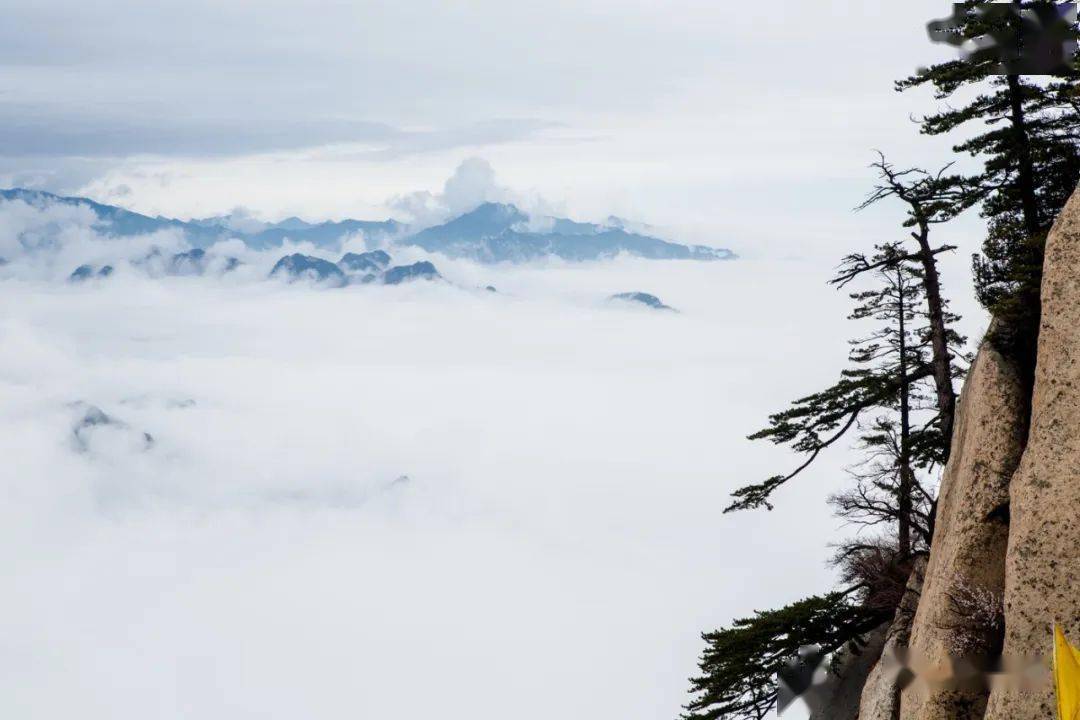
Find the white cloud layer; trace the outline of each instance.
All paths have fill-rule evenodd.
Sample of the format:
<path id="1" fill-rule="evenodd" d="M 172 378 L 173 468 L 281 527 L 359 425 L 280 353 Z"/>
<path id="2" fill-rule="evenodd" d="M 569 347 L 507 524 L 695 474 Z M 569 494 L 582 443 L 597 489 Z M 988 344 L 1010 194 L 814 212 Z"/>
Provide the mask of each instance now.
<path id="1" fill-rule="evenodd" d="M 784 401 L 831 377 L 845 349 L 840 341 L 844 299 L 819 284 L 825 269 L 798 263 L 664 263 L 622 260 L 613 263 L 494 268 L 444 260 L 439 268 L 455 283 L 323 290 L 272 283 L 119 274 L 94 286 L 9 278 L 0 320 L 0 451 L 9 470 L 0 481 L 0 612 L 13 619 L 0 646 L 0 714 L 6 717 L 159 718 L 503 718 L 510 707 L 517 718 L 673 718 L 678 712 L 700 648 L 699 632 L 742 614 L 827 587 L 825 548 L 799 540 L 832 527 L 822 500 L 843 458 L 826 458 L 821 479 L 785 490 L 775 514 L 719 515 L 732 487 L 772 473 L 791 458 L 741 439 Z M 628 289 L 651 291 L 682 312 L 676 315 L 607 305 L 602 298 Z M 84 452 L 72 440 L 78 402 L 92 404 L 127 427 L 90 429 Z M 770 297 L 762 280 L 787 288 L 785 298 Z M 491 283 L 498 294 L 473 290 Z"/>

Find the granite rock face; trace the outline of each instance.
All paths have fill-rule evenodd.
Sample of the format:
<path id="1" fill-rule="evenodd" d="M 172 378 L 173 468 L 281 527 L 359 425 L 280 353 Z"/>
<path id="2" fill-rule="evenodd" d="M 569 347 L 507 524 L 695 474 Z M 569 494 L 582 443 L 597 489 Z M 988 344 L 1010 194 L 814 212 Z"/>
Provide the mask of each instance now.
<path id="1" fill-rule="evenodd" d="M 1080 411 L 1080 193 L 1074 193 L 1055 223 L 1047 240 L 1042 287 L 1042 312 L 1028 442 L 1019 467 L 1010 484 L 1011 517 L 1005 568 L 1005 655 L 1028 656 L 1050 653 L 1053 622 L 1062 624 L 1071 642 L 1080 642 Z M 998 690 L 991 694 L 986 716 L 987 720 L 1051 720 L 1055 713 L 1052 687 L 1036 692 Z"/>
<path id="2" fill-rule="evenodd" d="M 935 538 L 929 559 L 923 590 L 913 624 L 910 647 L 914 656 L 921 656 L 931 666 L 947 668 L 949 658 L 999 653 L 1002 629 L 999 605 L 1005 585 L 1005 558 L 1009 529 L 1009 482 L 1021 458 L 1026 437 L 1028 406 L 1024 385 L 1017 368 L 987 343 L 983 343 L 967 376 L 958 407 L 950 459 L 940 485 L 935 526 Z M 983 717 L 987 699 L 986 692 L 937 690 L 916 682 L 903 691 L 900 716 L 901 720 L 972 720 Z"/>

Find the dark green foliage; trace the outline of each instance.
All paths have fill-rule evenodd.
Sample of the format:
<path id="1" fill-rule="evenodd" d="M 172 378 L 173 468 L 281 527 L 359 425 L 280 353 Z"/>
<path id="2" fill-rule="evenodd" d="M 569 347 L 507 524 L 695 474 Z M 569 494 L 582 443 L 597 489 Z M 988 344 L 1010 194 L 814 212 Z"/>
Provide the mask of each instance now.
<path id="1" fill-rule="evenodd" d="M 900 385 L 896 379 L 856 368 L 842 371 L 840 380 L 823 391 L 795 400 L 790 408 L 770 416 L 768 427 L 748 437 L 753 440 L 767 439 L 776 444 L 789 444 L 795 451 L 806 455 L 807 459 L 790 474 L 773 476 L 761 483 L 742 487 L 732 494 L 736 500 L 725 512 L 763 507 L 773 509 L 768 497 L 779 487 L 806 469 L 821 452 L 839 440 L 851 429 L 856 426 L 859 416 L 868 409 L 890 405 L 896 398 Z M 919 377 L 927 377 L 930 371 L 923 369 Z"/>
<path id="2" fill-rule="evenodd" d="M 850 319 L 877 321 L 878 327 L 872 334 L 852 343 L 851 360 L 864 368 L 864 372 L 896 380 L 897 392 L 889 404 L 882 404 L 878 416 L 861 426 L 860 439 L 865 458 L 858 471 L 852 471 L 856 487 L 831 498 L 840 516 L 864 525 L 896 524 L 899 556 L 906 560 L 922 539 L 924 548 L 929 542 L 928 509 L 933 500 L 917 478 L 917 470 L 930 468 L 942 462 L 948 439 L 940 430 L 941 413 L 931 414 L 930 419 L 918 426 L 914 421 L 921 410 L 935 410 L 933 382 L 911 379 L 913 372 L 932 365 L 932 325 L 927 319 L 921 269 L 911 261 L 904 259 L 897 246 L 884 246 L 870 261 L 877 282 L 871 289 L 851 294 L 857 305 Z M 944 310 L 946 346 L 954 352 L 964 341 L 950 326 L 956 317 Z"/>
<path id="3" fill-rule="evenodd" d="M 990 339 L 1003 351 L 1030 366 L 1037 336 L 1043 243 L 1050 225 L 1080 180 L 1080 157 L 1076 145 L 1080 124 L 1077 88 L 1078 73 L 1073 67 L 1048 80 L 996 75 L 997 63 L 991 57 L 972 62 L 955 61 L 934 65 L 896 84 L 899 90 L 928 85 L 939 100 L 952 100 L 959 89 L 977 88 L 979 92 L 972 100 L 920 119 L 923 134 L 940 135 L 967 128 L 971 123 L 982 124 L 983 130 L 955 145 L 954 152 L 982 160 L 982 170 L 963 179 L 975 191 L 956 203 L 954 214 L 977 202 L 989 223 L 982 254 L 972 258 L 979 299 L 998 320 L 996 336 Z M 994 32 L 995 28 L 984 19 L 969 11 L 957 32 L 967 39 Z M 969 9 L 987 3 L 982 0 L 964 3 Z M 1023 3 L 1024 7 L 1036 7 L 1040 3 Z"/>
<path id="4" fill-rule="evenodd" d="M 956 175 L 946 175 L 951 164 L 934 174 L 917 168 L 897 171 L 879 152 L 879 160 L 872 165 L 879 172 L 879 182 L 859 210 L 888 198 L 898 199 L 907 206 L 907 216 L 902 226 L 911 228 L 910 239 L 915 245 L 902 259 L 915 261 L 926 304 L 927 334 L 932 353 L 930 362 L 934 381 L 938 414 L 935 423 L 942 439 L 940 461 L 943 465 L 948 458 L 956 408 L 954 381 L 958 377 L 953 348 L 963 345 L 948 326 L 958 318 L 949 313 L 937 263 L 937 255 L 956 249 L 950 245 L 934 248 L 930 240 L 931 227 L 949 220 L 962 208 L 968 206 L 975 191 L 968 181 Z M 890 257 L 872 263 L 859 253 L 847 256 L 845 263 L 847 270 L 832 281 L 842 286 L 859 276 L 881 267 L 882 263 L 896 260 Z"/>
<path id="5" fill-rule="evenodd" d="M 1041 284 L 1046 234 L 1045 230 L 1030 236 L 1015 219 L 1010 218 L 991 223 L 981 254 L 972 257 L 976 294 L 981 304 L 989 310 L 998 321 L 988 335 L 988 339 L 1003 354 L 1017 361 L 1029 377 L 1033 375 L 1041 307 Z"/>
<path id="6" fill-rule="evenodd" d="M 795 470 L 785 475 L 772 476 L 763 482 L 742 487 L 733 493 L 734 501 L 725 511 L 772 507 L 769 498 L 775 490 L 810 466 L 823 450 L 834 444 L 859 425 L 860 418 L 872 411 L 899 412 L 906 393 L 911 401 L 918 402 L 927 396 L 924 386 L 933 373 L 931 365 L 931 334 L 924 303 L 921 271 L 897 245 L 880 246 L 874 256 L 851 255 L 846 258 L 839 271 L 840 276 L 847 276 L 854 269 L 870 268 L 878 280 L 874 288 L 851 294 L 856 306 L 850 317 L 854 320 L 875 320 L 882 324 L 870 334 L 852 341 L 849 357 L 852 366 L 842 371 L 839 381 L 824 390 L 795 400 L 788 409 L 769 416 L 769 426 L 751 435 L 750 439 L 766 439 L 776 444 L 788 445 L 806 458 Z M 941 461 L 948 440 L 936 428 L 933 418 L 917 432 L 919 438 L 911 447 L 911 464 L 916 467 L 930 467 Z M 955 352 L 963 343 L 963 339 L 947 327 L 948 344 Z M 949 325 L 958 318 L 946 311 L 945 320 Z"/>
<path id="7" fill-rule="evenodd" d="M 817 644 L 826 652 L 832 652 L 850 642 L 854 642 L 890 617 L 892 612 L 865 607 L 853 593 L 832 592 L 826 595 L 807 598 L 777 610 L 755 612 L 753 617 L 735 620 L 730 627 L 703 634 L 707 646 L 699 663 L 701 675 L 691 679 L 691 691 L 695 696 L 687 706 L 684 718 L 691 720 L 759 720 L 767 715 L 776 701 L 775 676 L 784 663 L 795 656 L 802 645 Z"/>

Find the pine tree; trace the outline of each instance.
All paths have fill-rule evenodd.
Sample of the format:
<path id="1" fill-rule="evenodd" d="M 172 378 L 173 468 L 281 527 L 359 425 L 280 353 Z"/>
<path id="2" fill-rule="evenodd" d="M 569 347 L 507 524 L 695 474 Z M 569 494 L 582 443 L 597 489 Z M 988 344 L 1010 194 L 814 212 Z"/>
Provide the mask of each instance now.
<path id="1" fill-rule="evenodd" d="M 897 198 L 907 206 L 907 215 L 902 226 L 911 228 L 910 237 L 914 244 L 913 249 L 898 254 L 901 260 L 917 260 L 926 306 L 925 310 L 932 352 L 930 361 L 936 390 L 938 414 L 936 422 L 940 434 L 941 464 L 948 460 L 956 407 L 956 395 L 953 382 L 957 375 L 952 348 L 962 344 L 948 326 L 959 318 L 947 312 L 936 255 L 954 250 L 956 246 L 946 245 L 934 249 L 929 239 L 932 226 L 946 222 L 954 217 L 955 208 L 969 203 L 976 192 L 969 181 L 955 174 L 948 174 L 951 164 L 934 173 L 918 168 L 896 170 L 879 151 L 877 161 L 870 166 L 878 171 L 879 182 L 867 198 L 857 209 L 861 210 L 888 198 Z M 872 263 L 860 252 L 845 257 L 844 270 L 831 282 L 842 287 L 863 274 L 878 269 L 882 263 L 895 261 L 890 256 Z"/>
<path id="2" fill-rule="evenodd" d="M 975 191 L 960 197 L 950 212 L 954 215 L 977 203 L 989 223 L 982 254 L 972 258 L 979 300 L 1000 320 L 994 340 L 1001 349 L 1030 367 L 1037 335 L 1043 246 L 1048 228 L 1080 180 L 1080 154 L 1076 151 L 1080 117 L 1077 89 L 1078 72 L 1071 66 L 1052 80 L 1029 78 L 1016 73 L 1002 75 L 999 59 L 987 53 L 974 58 L 940 63 L 896 83 L 898 91 L 931 85 L 938 100 L 953 100 L 961 90 L 976 89 L 979 93 L 969 102 L 920 118 L 921 130 L 926 135 L 944 135 L 981 123 L 985 130 L 954 145 L 954 152 L 982 160 L 982 170 L 964 179 Z M 957 16 L 955 33 L 969 39 L 1002 31 L 1000 23 L 1015 23 L 1015 14 L 979 13 L 979 9 L 992 4 L 987 0 L 969 0 Z M 1014 7 L 1041 11 L 1047 2 L 1012 2 Z"/>
<path id="3" fill-rule="evenodd" d="M 894 244 L 879 247 L 875 256 L 849 255 L 841 266 L 836 281 L 845 283 L 871 272 L 878 282 L 873 289 L 851 294 L 857 305 L 850 318 L 854 320 L 873 319 L 883 323 L 873 334 L 851 341 L 850 367 L 842 371 L 840 380 L 823 391 L 795 400 L 789 408 L 770 417 L 769 426 L 749 437 L 789 445 L 806 458 L 795 470 L 734 491 L 734 501 L 725 511 L 771 507 L 771 493 L 809 467 L 822 451 L 840 441 L 850 431 L 860 429 L 860 419 L 877 412 L 896 417 L 906 426 L 903 432 L 903 463 L 911 467 L 929 467 L 943 462 L 947 443 L 940 430 L 940 407 L 921 428 L 911 428 L 912 397 L 924 398 L 924 385 L 934 377 L 935 323 L 925 303 L 925 274 L 914 262 L 915 256 Z M 943 300 L 939 318 L 944 324 L 945 353 L 951 358 L 959 353 L 964 340 L 949 327 L 957 318 L 946 310 Z M 902 490 L 905 502 L 909 499 L 910 477 L 905 477 Z M 960 370 L 950 362 L 949 385 Z"/>
<path id="4" fill-rule="evenodd" d="M 691 679 L 691 693 L 695 696 L 686 707 L 685 720 L 762 720 L 776 704 L 776 673 L 805 645 L 818 645 L 826 654 L 848 645 L 860 646 L 862 637 L 886 620 L 890 614 L 860 602 L 859 597 L 866 589 L 857 584 L 845 591 L 807 598 L 777 610 L 755 612 L 753 617 L 735 620 L 730 627 L 702 634 L 706 647 L 699 663 L 701 675 Z"/>
<path id="5" fill-rule="evenodd" d="M 849 317 L 854 321 L 876 323 L 873 331 L 850 342 L 850 366 L 839 382 L 825 391 L 796 401 L 791 409 L 773 416 L 771 427 L 757 436 L 790 443 L 813 456 L 850 426 L 856 428 L 867 459 L 854 471 L 855 487 L 830 498 L 839 515 L 859 525 L 886 530 L 873 538 L 857 537 L 840 544 L 832 561 L 839 567 L 843 589 L 735 621 L 731 626 L 702 635 L 707 645 L 700 662 L 701 675 L 691 680 L 694 699 L 687 707 L 686 720 L 761 719 L 776 704 L 775 673 L 804 645 L 817 645 L 829 653 L 848 644 L 857 648 L 869 631 L 892 617 L 901 600 L 915 554 L 927 552 L 932 534 L 933 495 L 922 476 L 942 462 L 942 440 L 935 420 L 939 417 L 932 371 L 933 331 L 925 297 L 925 281 L 921 259 L 898 244 L 879 246 L 873 256 L 849 255 L 839 269 L 838 278 L 873 280 L 874 285 L 850 294 L 855 306 Z M 956 318 L 942 305 L 949 355 L 958 357 L 963 340 L 950 328 Z M 768 493 L 774 488 L 767 485 L 741 489 L 737 494 L 741 503 L 758 502 L 768 507 Z"/>
<path id="6" fill-rule="evenodd" d="M 882 324 L 873 334 L 854 343 L 851 360 L 868 368 L 867 372 L 895 377 L 897 386 L 896 405 L 892 409 L 895 417 L 879 416 L 863 436 L 863 444 L 874 451 L 870 457 L 879 457 L 882 449 L 890 462 L 872 464 L 872 485 L 878 490 L 891 494 L 895 504 L 899 553 L 903 558 L 911 555 L 915 485 L 915 466 L 919 461 L 916 451 L 922 446 L 913 442 L 913 403 L 918 401 L 919 384 L 908 382 L 913 369 L 926 366 L 926 343 L 913 333 L 921 297 L 921 283 L 912 268 L 904 260 L 881 265 L 876 271 L 881 283 L 873 289 L 851 294 L 858 303 L 851 319 L 874 319 Z M 879 253 L 886 261 L 898 255 L 897 247 L 889 246 Z M 923 458 L 924 465 L 932 461 Z"/>

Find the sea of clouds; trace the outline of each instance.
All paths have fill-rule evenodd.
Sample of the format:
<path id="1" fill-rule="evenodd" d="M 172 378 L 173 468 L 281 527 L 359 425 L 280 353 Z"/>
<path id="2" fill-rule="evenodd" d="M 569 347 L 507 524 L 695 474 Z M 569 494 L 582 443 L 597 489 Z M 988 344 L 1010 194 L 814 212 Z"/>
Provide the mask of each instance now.
<path id="1" fill-rule="evenodd" d="M 802 261 L 550 263 L 494 267 L 433 257 L 447 281 L 334 289 L 266 281 L 264 272 L 288 248 L 254 254 L 235 241 L 218 250 L 244 259 L 242 270 L 225 276 L 166 277 L 121 264 L 111 278 L 76 284 L 63 281 L 76 264 L 116 262 L 156 247 L 182 247 L 179 237 L 103 239 L 78 207 L 45 218 L 19 206 L 0 215 L 8 263 L 0 272 L 0 552 L 0 614 L 0 717 L 263 719 L 276 718 L 675 718 L 702 648 L 699 634 L 742 615 L 829 588 L 823 537 L 834 527 L 823 499 L 843 479 L 844 452 L 825 458 L 816 476 L 781 492 L 775 513 L 722 515 L 730 490 L 788 467 L 790 455 L 744 438 L 786 402 L 833 379 L 846 352 L 845 298 L 821 284 L 829 269 Z M 609 294 L 638 290 L 656 294 L 678 313 L 607 302 Z M 112 423 L 81 425 L 89 408 L 100 409 Z M 41 247 L 10 244 L 37 227 Z"/>

